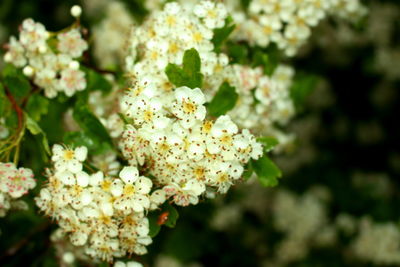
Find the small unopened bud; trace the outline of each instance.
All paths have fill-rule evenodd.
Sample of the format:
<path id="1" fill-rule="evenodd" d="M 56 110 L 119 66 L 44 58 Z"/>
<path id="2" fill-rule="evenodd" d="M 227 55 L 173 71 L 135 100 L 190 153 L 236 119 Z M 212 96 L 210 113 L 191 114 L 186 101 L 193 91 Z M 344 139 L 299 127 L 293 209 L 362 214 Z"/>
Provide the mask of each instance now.
<path id="1" fill-rule="evenodd" d="M 12 61 L 12 57 L 11 53 L 7 52 L 4 56 L 4 61 L 8 63 L 10 63 Z"/>
<path id="2" fill-rule="evenodd" d="M 28 77 L 32 77 L 34 73 L 34 69 L 30 66 L 29 65 L 23 68 L 23 74 Z"/>
<path id="3" fill-rule="evenodd" d="M 80 17 L 82 13 L 82 9 L 79 5 L 76 5 L 72 6 L 72 7 L 70 11 L 71 15 L 76 18 Z"/>
<path id="4" fill-rule="evenodd" d="M 46 52 L 47 52 L 47 47 L 43 45 L 41 45 L 41 47 L 40 45 L 38 49 L 40 54 L 41 52 L 42 54 Z"/>
<path id="5" fill-rule="evenodd" d="M 62 259 L 65 263 L 70 264 L 71 264 L 75 261 L 75 257 L 71 252 L 67 252 L 63 254 Z"/>
<path id="6" fill-rule="evenodd" d="M 74 70 L 78 70 L 80 66 L 80 63 L 79 62 L 74 60 L 75 61 L 71 61 L 68 66 L 69 68 Z"/>

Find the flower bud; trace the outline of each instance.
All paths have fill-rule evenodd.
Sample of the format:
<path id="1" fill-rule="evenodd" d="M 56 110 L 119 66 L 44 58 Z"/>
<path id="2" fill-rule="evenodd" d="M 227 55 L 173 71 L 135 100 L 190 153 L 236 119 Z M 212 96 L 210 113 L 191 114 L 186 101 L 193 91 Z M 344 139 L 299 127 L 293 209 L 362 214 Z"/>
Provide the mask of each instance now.
<path id="1" fill-rule="evenodd" d="M 28 77 L 32 77 L 34 73 L 34 69 L 30 66 L 29 65 L 23 68 L 23 74 Z"/>
<path id="2" fill-rule="evenodd" d="M 72 6 L 72 7 L 70 11 L 71 15 L 76 18 L 80 17 L 82 13 L 82 9 L 79 5 L 76 5 Z"/>
<path id="3" fill-rule="evenodd" d="M 74 60 L 75 61 L 71 61 L 69 64 L 69 68 L 74 70 L 78 70 L 80 66 L 79 62 Z"/>

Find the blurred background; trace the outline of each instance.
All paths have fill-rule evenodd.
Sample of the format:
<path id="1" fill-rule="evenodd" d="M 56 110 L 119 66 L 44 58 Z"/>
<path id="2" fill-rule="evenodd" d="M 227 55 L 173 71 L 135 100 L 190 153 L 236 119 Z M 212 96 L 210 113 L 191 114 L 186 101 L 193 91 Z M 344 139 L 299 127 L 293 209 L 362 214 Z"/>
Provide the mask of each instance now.
<path id="1" fill-rule="evenodd" d="M 219 197 L 213 201 L 205 201 L 196 206 L 179 209 L 180 218 L 175 229 L 164 229 L 155 239 L 143 261 L 152 266 L 369 266 L 400 266 L 400 100 L 399 96 L 400 76 L 400 2 L 396 0 L 364 1 L 369 10 L 367 17 L 360 23 L 353 25 L 339 20 L 327 19 L 313 30 L 312 39 L 291 62 L 297 70 L 317 74 L 321 79 L 288 129 L 297 136 L 295 143 L 274 159 L 283 172 L 283 177 L 277 187 L 268 189 L 261 187 L 257 181 L 250 180 L 233 188 L 226 196 Z M 49 239 L 52 229 L 48 227 L 42 227 L 44 219 L 38 217 L 32 207 L 31 211 L 11 213 L 0 221 L 0 266 L 58 266 L 60 262 L 58 258 L 60 247 Z M 10 35 L 15 35 L 22 20 L 29 17 L 41 22 L 50 30 L 58 30 L 71 24 L 73 20 L 69 14 L 69 8 L 74 4 L 82 4 L 84 12 L 83 22 L 90 30 L 100 24 L 106 13 L 109 0 L 62 1 L 42 0 L 0 0 L 0 43 L 6 43 Z M 147 12 L 141 1 L 125 0 L 124 4 L 132 18 L 140 21 Z M 11 257 L 8 253 L 10 246 L 18 251 Z M 78 262 L 76 266 L 93 266 L 87 263 Z"/>

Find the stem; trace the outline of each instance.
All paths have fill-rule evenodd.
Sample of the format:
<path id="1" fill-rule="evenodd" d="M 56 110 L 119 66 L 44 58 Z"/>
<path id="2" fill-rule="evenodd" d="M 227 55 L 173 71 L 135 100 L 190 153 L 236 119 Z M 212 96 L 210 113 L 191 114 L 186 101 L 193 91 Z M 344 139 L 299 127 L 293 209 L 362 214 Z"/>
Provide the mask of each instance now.
<path id="1" fill-rule="evenodd" d="M 23 112 L 22 110 L 17 103 L 15 99 L 6 86 L 5 88 L 6 94 L 13 107 L 17 114 L 18 120 L 18 129 L 19 131 L 22 127 L 23 116 Z"/>

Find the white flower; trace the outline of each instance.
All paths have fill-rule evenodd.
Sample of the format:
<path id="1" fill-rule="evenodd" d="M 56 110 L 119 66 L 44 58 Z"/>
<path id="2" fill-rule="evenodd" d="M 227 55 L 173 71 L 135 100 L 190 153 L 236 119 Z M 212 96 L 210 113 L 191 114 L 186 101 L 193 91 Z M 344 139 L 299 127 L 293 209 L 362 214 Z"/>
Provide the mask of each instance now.
<path id="1" fill-rule="evenodd" d="M 36 186 L 36 182 L 33 177 L 33 173 L 30 169 L 24 168 L 18 168 L 12 163 L 0 163 L 0 217 L 3 217 L 10 208 L 23 210 L 28 208 L 27 204 L 23 201 L 17 199 L 28 193 L 28 191 Z"/>
<path id="2" fill-rule="evenodd" d="M 12 36 L 11 38 L 10 36 L 9 46 L 8 50 L 4 56 L 4 61 L 8 63 L 11 63 L 18 67 L 22 67 L 26 65 L 27 64 L 27 60 L 24 54 L 25 50 L 23 46 L 18 42 L 14 36 Z"/>
<path id="3" fill-rule="evenodd" d="M 117 198 L 114 204 L 115 208 L 122 211 L 126 214 L 130 214 L 132 210 L 136 212 L 141 212 L 146 209 L 150 208 L 150 201 L 148 195 L 152 187 L 152 183 L 150 179 L 142 176 L 140 178 L 137 168 L 133 167 L 124 167 L 120 173 L 120 177 L 123 182 L 119 180 L 114 181 L 113 184 L 115 185 L 114 194 Z"/>
<path id="4" fill-rule="evenodd" d="M 73 173 L 76 173 L 82 170 L 82 162 L 86 160 L 87 154 L 87 147 L 78 147 L 74 149 L 68 148 L 64 148 L 59 144 L 54 145 L 52 150 L 53 154 L 52 159 L 55 163 L 55 168 L 56 166 L 57 171 L 69 171 Z"/>
<path id="5" fill-rule="evenodd" d="M 198 196 L 202 194 L 205 190 L 205 186 L 204 183 L 202 183 L 196 180 L 190 180 L 186 183 L 181 184 L 183 185 L 179 185 L 175 183 L 165 186 L 163 189 L 168 197 L 172 196 L 173 198 L 174 203 L 181 206 L 189 206 L 187 205 L 192 204 L 194 205 L 198 203 Z"/>
<path id="6" fill-rule="evenodd" d="M 29 169 L 25 168 L 21 168 L 17 169 L 14 164 L 10 163 L 0 163 L 0 189 L 3 193 L 7 193 L 13 198 L 18 198 L 27 193 L 28 191 L 36 186 L 36 182 L 33 177 L 34 177 L 33 172 Z"/>
<path id="7" fill-rule="evenodd" d="M 68 68 L 61 71 L 60 89 L 64 91 L 67 96 L 71 96 L 75 94 L 76 91 L 81 91 L 85 89 L 86 87 L 85 73 L 79 70 L 76 70 Z"/>
<path id="8" fill-rule="evenodd" d="M 57 96 L 59 88 L 59 84 L 57 79 L 56 81 L 56 73 L 53 69 L 43 68 L 45 69 L 41 69 L 37 70 L 35 76 L 34 81 L 39 87 L 44 88 L 45 92 L 45 95 L 49 98 L 53 98 Z"/>
<path id="9" fill-rule="evenodd" d="M 188 128 L 192 127 L 196 122 L 196 120 L 200 121 L 204 119 L 206 114 L 206 108 L 202 105 L 205 103 L 205 99 L 204 95 L 199 88 L 192 89 L 185 87 L 180 87 L 175 90 L 175 96 L 176 100 L 173 104 L 172 108 L 172 112 L 180 121 L 183 127 Z"/>
<path id="10" fill-rule="evenodd" d="M 46 42 L 48 37 L 49 37 L 49 33 L 48 33 L 43 25 L 39 23 L 35 23 L 32 19 L 27 19 L 23 21 L 22 25 L 22 29 L 20 33 L 20 41 L 23 46 L 28 50 L 32 51 L 33 52 L 37 50 L 42 47 L 46 47 L 47 46 Z"/>
<path id="11" fill-rule="evenodd" d="M 193 11 L 195 15 L 199 17 L 204 19 L 204 21 L 205 25 L 211 29 L 223 27 L 225 19 L 227 16 L 227 11 L 225 7 L 222 3 L 216 3 L 209 1 L 202 1 L 197 5 L 195 6 Z"/>
<path id="12" fill-rule="evenodd" d="M 63 53 L 67 54 L 74 58 L 80 57 L 85 50 L 87 50 L 88 46 L 85 40 L 82 39 L 80 32 L 76 29 L 73 29 L 65 33 L 59 34 L 57 37 L 59 42 L 57 47 L 60 52 Z"/>

